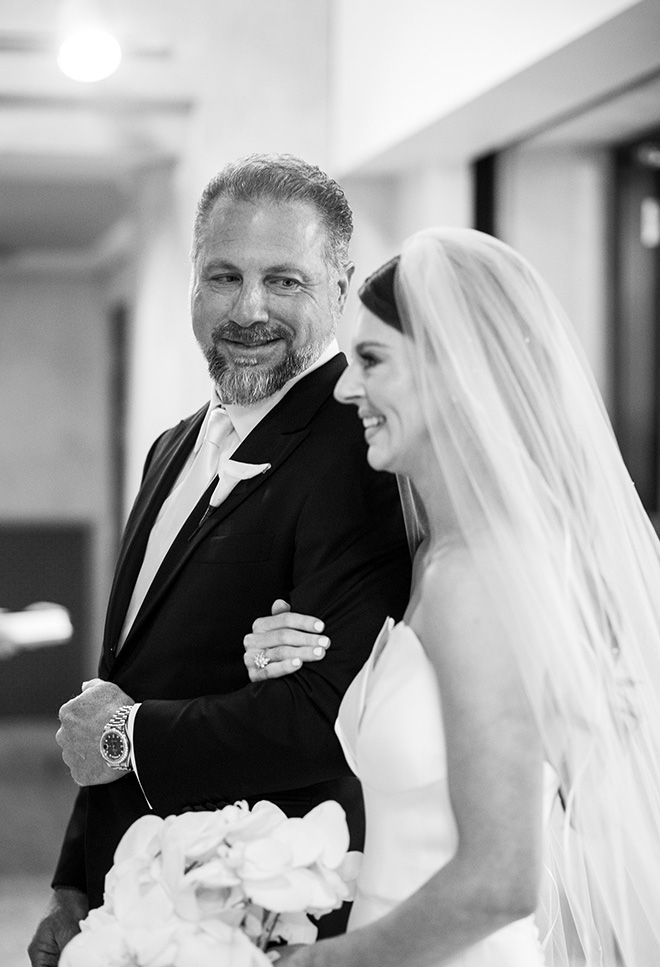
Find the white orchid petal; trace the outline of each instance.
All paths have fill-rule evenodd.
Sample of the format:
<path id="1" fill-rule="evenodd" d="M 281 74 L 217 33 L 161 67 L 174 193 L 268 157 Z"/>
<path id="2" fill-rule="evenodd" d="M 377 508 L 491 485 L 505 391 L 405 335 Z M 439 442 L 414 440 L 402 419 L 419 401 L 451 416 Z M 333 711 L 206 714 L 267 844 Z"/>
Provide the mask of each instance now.
<path id="1" fill-rule="evenodd" d="M 289 845 L 271 838 L 262 838 L 247 843 L 244 850 L 241 865 L 237 872 L 241 878 L 269 878 L 288 869 L 292 866 L 293 853 Z"/>
<path id="2" fill-rule="evenodd" d="M 240 930 L 231 929 L 228 933 L 224 931 L 219 936 L 201 931 L 185 938 L 181 943 L 173 967 L 217 967 L 221 964 L 225 967 L 272 967 L 270 960 L 250 942 Z"/>
<path id="3" fill-rule="evenodd" d="M 353 894 L 361 866 L 363 857 L 362 853 L 358 851 L 350 851 L 345 856 L 341 863 L 336 869 L 337 873 Z"/>
<path id="4" fill-rule="evenodd" d="M 172 900 L 163 885 L 157 882 L 144 887 L 134 882 L 127 876 L 118 886 L 114 899 L 115 916 L 121 925 L 126 928 L 135 928 L 144 927 L 154 928 L 167 923 L 174 911 Z"/>
<path id="5" fill-rule="evenodd" d="M 304 822 L 321 828 L 325 840 L 325 844 L 321 857 L 321 862 L 326 866 L 334 869 L 340 864 L 349 848 L 349 836 L 345 811 L 337 802 L 330 800 L 315 806 L 304 818 Z"/>
<path id="6" fill-rule="evenodd" d="M 250 814 L 240 824 L 236 824 L 227 834 L 227 842 L 231 844 L 258 839 L 266 836 L 281 823 L 287 821 L 287 816 L 281 809 L 271 802 L 267 801 L 260 801 L 255 804 Z"/>
<path id="7" fill-rule="evenodd" d="M 236 873 L 223 858 L 217 857 L 199 866 L 195 866 L 186 873 L 184 879 L 196 885 L 202 885 L 208 888 L 221 887 L 230 887 L 239 883 L 240 881 Z"/>
<path id="8" fill-rule="evenodd" d="M 292 860 L 291 865 L 297 867 L 307 866 L 315 862 L 326 851 L 326 839 L 323 829 L 318 825 L 301 818 L 291 818 L 278 826 L 271 834 L 273 838 L 289 847 L 292 853 Z"/>
<path id="9" fill-rule="evenodd" d="M 118 845 L 114 855 L 114 862 L 118 864 L 127 859 L 134 861 L 140 857 L 151 858 L 159 853 L 160 847 L 159 839 L 163 823 L 161 818 L 148 813 L 135 821 L 123 836 Z"/>
<path id="10" fill-rule="evenodd" d="M 252 901 L 270 910 L 278 912 L 293 912 L 312 909 L 331 909 L 339 905 L 336 893 L 328 888 L 323 877 L 307 869 L 295 869 L 268 880 L 253 880 L 245 879 L 244 884 L 246 893 Z"/>
<path id="11" fill-rule="evenodd" d="M 140 927 L 126 932 L 127 945 L 135 959 L 133 962 L 150 967 L 169 967 L 176 952 L 177 946 L 177 923 L 171 919 L 168 924 L 157 929 Z"/>
<path id="12" fill-rule="evenodd" d="M 60 967 L 130 967 L 130 953 L 124 941 L 124 933 L 116 922 L 113 926 L 100 927 L 92 931 L 83 931 L 72 938 L 61 953 L 59 963 Z"/>

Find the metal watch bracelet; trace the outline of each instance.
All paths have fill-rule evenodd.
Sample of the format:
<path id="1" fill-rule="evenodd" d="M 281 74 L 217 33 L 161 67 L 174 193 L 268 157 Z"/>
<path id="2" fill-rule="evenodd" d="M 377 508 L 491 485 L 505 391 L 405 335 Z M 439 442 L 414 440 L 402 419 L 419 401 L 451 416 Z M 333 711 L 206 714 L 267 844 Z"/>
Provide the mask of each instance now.
<path id="1" fill-rule="evenodd" d="M 103 759 L 110 768 L 126 772 L 133 770 L 130 758 L 130 742 L 126 730 L 126 723 L 133 705 L 124 705 L 116 710 L 104 728 L 100 742 L 100 749 Z"/>

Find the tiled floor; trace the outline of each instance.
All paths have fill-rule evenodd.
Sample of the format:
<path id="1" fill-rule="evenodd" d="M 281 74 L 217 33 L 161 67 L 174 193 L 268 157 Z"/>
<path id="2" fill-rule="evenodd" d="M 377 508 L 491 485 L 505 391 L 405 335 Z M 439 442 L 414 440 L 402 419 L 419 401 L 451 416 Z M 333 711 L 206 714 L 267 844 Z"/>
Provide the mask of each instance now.
<path id="1" fill-rule="evenodd" d="M 76 789 L 60 757 L 60 751 L 54 739 L 58 721 L 0 720 L 0 967 L 25 967 L 29 964 L 26 949 L 35 927 L 46 906 L 50 892 L 49 884 Z"/>

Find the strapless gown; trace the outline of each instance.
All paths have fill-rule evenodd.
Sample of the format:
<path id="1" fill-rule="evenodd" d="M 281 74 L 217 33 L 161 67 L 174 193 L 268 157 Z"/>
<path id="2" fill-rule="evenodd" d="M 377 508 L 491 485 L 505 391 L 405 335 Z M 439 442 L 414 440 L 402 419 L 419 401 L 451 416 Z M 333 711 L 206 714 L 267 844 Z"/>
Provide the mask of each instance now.
<path id="1" fill-rule="evenodd" d="M 451 859 L 457 848 L 457 829 L 450 802 L 447 779 L 446 754 L 439 690 L 435 673 L 417 635 L 406 625 L 388 619 L 375 643 L 371 656 L 348 690 L 341 705 L 336 728 L 348 762 L 363 784 L 366 815 L 366 838 L 364 855 L 348 929 L 355 929 L 381 917 L 414 892 Z M 504 927 L 463 952 L 451 962 L 458 967 L 541 967 L 544 962 L 534 917 L 529 917 Z M 548 811 L 556 788 L 551 775 L 546 776 L 546 807 Z"/>

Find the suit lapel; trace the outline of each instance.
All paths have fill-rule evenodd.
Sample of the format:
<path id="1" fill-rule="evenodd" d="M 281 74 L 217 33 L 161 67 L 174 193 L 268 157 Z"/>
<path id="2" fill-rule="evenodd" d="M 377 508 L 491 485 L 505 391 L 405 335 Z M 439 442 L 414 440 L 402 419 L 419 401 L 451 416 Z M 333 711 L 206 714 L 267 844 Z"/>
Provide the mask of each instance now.
<path id="1" fill-rule="evenodd" d="M 239 482 L 219 507 L 215 509 L 201 527 L 195 526 L 208 504 L 214 485 L 210 486 L 173 543 L 155 577 L 120 653 L 119 660 L 130 650 L 140 628 L 165 594 L 195 549 L 220 523 L 276 472 L 310 432 L 310 423 L 321 405 L 328 399 L 340 374 L 346 366 L 345 356 L 340 354 L 298 382 L 252 431 L 234 453 L 235 460 L 250 463 L 271 463 L 270 469 L 263 474 Z M 131 568 L 130 583 L 127 575 L 128 593 L 124 592 L 122 623 L 139 570 L 149 532 L 161 503 L 169 491 L 198 433 L 206 406 L 194 418 L 186 433 L 168 448 L 169 458 L 164 452 L 158 466 L 158 480 L 154 480 L 149 493 L 139 501 L 139 525 L 132 528 L 133 537 L 128 536 L 127 566 L 132 554 L 138 559 Z M 176 472 L 164 465 L 168 459 L 177 464 Z"/>
<path id="2" fill-rule="evenodd" d="M 195 442 L 207 408 L 206 404 L 196 414 L 175 427 L 162 447 L 156 447 L 125 528 L 109 600 L 104 639 L 107 650 L 114 650 L 120 635 L 129 603 L 143 559 L 150 532 L 163 502 L 173 486 Z"/>

